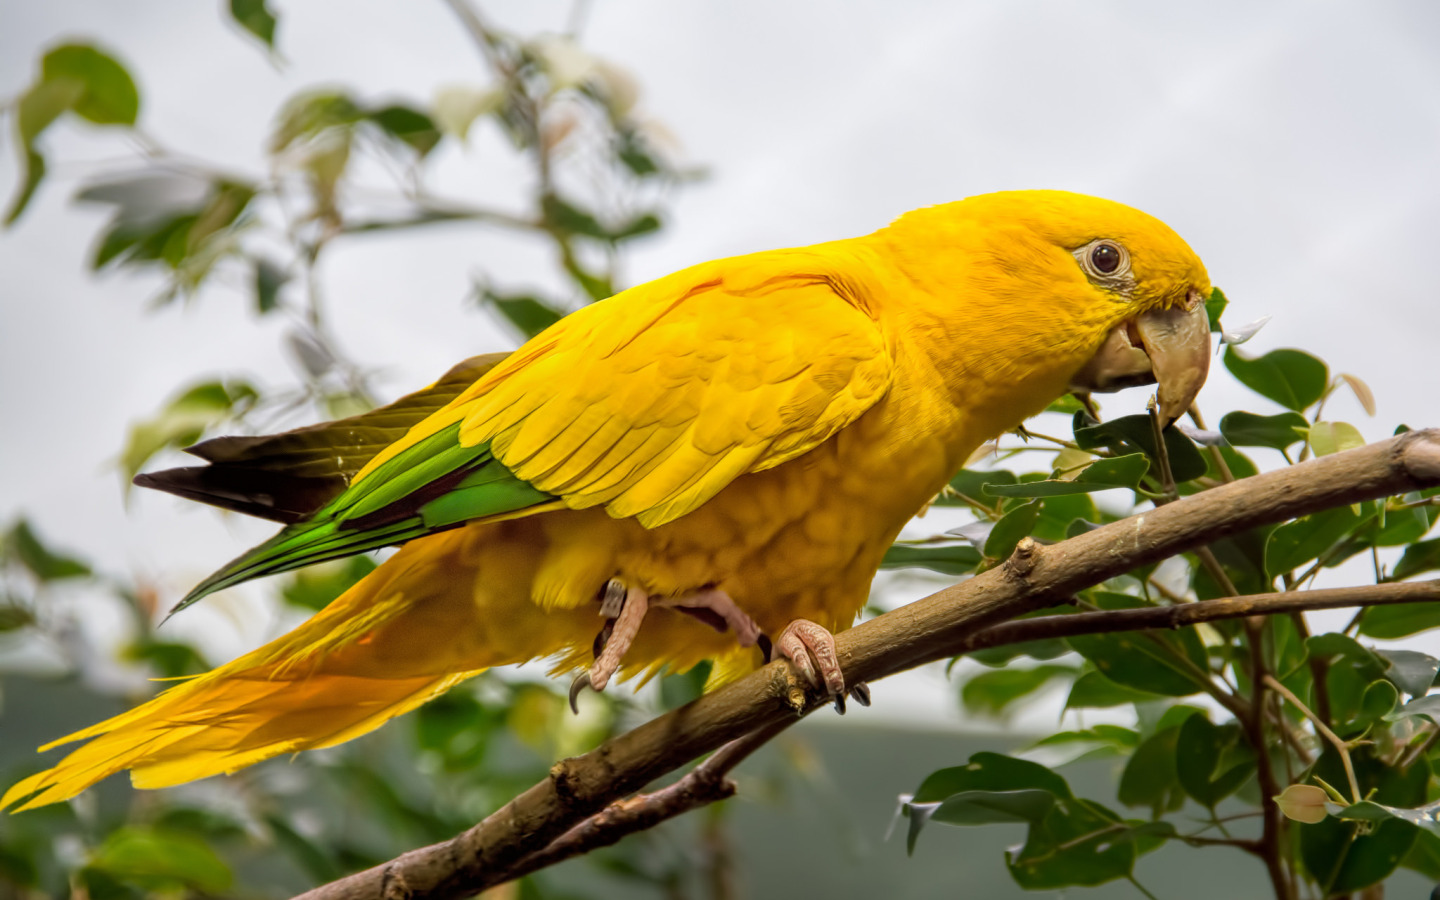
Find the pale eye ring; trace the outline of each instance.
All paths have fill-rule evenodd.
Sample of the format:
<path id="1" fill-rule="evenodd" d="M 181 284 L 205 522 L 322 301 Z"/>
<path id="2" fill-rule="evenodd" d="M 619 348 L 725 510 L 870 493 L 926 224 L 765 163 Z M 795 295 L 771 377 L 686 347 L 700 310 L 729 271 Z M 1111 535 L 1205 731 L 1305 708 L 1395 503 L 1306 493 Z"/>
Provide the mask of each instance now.
<path id="1" fill-rule="evenodd" d="M 1114 283 L 1123 279 L 1130 273 L 1130 255 L 1120 243 L 1109 239 L 1098 239 L 1074 251 L 1074 255 L 1089 278 L 1101 282 Z"/>

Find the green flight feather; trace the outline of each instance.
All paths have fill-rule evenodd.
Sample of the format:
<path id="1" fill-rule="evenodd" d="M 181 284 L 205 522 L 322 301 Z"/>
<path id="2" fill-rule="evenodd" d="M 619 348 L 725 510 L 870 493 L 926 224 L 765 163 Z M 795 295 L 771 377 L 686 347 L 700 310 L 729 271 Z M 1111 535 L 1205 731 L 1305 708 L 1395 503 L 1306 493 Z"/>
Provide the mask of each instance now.
<path id="1" fill-rule="evenodd" d="M 492 456 L 488 443 L 470 447 L 460 446 L 458 422 L 401 451 L 316 512 L 311 518 L 285 527 L 271 539 L 246 552 L 197 585 L 171 611 L 171 615 L 214 592 L 251 579 L 398 544 L 459 525 L 470 520 L 523 510 L 556 499 L 519 479 Z"/>

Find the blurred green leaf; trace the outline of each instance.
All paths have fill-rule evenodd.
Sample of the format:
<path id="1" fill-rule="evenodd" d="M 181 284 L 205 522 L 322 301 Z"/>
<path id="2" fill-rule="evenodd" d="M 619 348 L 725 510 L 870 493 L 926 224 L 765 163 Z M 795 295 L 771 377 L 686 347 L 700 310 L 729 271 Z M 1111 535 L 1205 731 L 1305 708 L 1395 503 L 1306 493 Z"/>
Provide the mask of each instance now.
<path id="1" fill-rule="evenodd" d="M 34 577 L 43 582 L 89 576 L 93 573 L 89 565 L 77 558 L 51 549 L 44 544 L 35 533 L 28 521 L 21 519 L 0 539 L 0 548 L 6 556 L 14 556 Z"/>
<path id="2" fill-rule="evenodd" d="M 1215 333 L 1221 332 L 1221 317 L 1230 302 L 1219 288 L 1212 288 L 1212 293 L 1205 303 L 1210 332 Z"/>
<path id="3" fill-rule="evenodd" d="M 532 295 L 507 295 L 498 293 L 481 284 L 477 289 L 477 295 L 481 304 L 493 308 L 526 339 L 533 337 L 560 320 L 565 314 L 563 310 Z"/>
<path id="4" fill-rule="evenodd" d="M 1134 689 L 1118 683 L 1096 671 L 1082 674 L 1072 687 L 1065 705 L 1066 709 L 1089 708 L 1108 708 L 1132 703 L 1153 701 L 1158 699 L 1158 694 L 1149 691 Z"/>
<path id="5" fill-rule="evenodd" d="M 1226 414 L 1220 421 L 1220 430 L 1227 440 L 1234 446 L 1259 446 L 1282 450 L 1305 439 L 1304 430 L 1310 425 L 1304 416 L 1296 412 L 1286 412 L 1271 416 L 1264 416 L 1246 412 L 1237 411 Z"/>
<path id="6" fill-rule="evenodd" d="M 256 257 L 253 263 L 253 280 L 256 312 L 263 316 L 277 309 L 279 304 L 279 290 L 290 279 L 285 269 L 268 258 Z"/>
<path id="7" fill-rule="evenodd" d="M 377 564 L 373 558 L 364 554 L 324 563 L 309 566 L 294 572 L 281 589 L 281 595 L 285 602 L 298 608 L 313 611 L 323 609 L 348 589 L 375 570 Z"/>
<path id="8" fill-rule="evenodd" d="M 1278 349 L 1255 358 L 1248 358 L 1232 346 L 1227 346 L 1224 355 L 1224 365 L 1240 382 L 1257 393 L 1291 410 L 1301 411 L 1318 401 L 1323 395 L 1329 382 L 1328 369 L 1322 361 L 1302 351 L 1293 349 Z"/>
<path id="9" fill-rule="evenodd" d="M 1215 725 L 1202 715 L 1192 715 L 1180 726 L 1176 746 L 1175 768 L 1179 782 L 1190 797 L 1211 810 L 1220 800 L 1237 790 L 1255 771 L 1254 753 L 1241 753 L 1234 759 L 1237 747 L 1248 747 L 1237 723 Z"/>
<path id="10" fill-rule="evenodd" d="M 223 382 L 213 381 L 194 385 L 172 400 L 155 416 L 132 426 L 119 462 L 121 470 L 128 482 L 154 454 L 171 447 L 183 447 L 196 442 L 207 428 L 249 407 L 259 398 L 258 392 L 246 382 Z"/>
<path id="11" fill-rule="evenodd" d="M 42 59 L 39 77 L 15 102 L 16 136 L 25 157 L 24 176 L 6 214 L 5 225 L 13 224 L 24 211 L 46 173 L 46 162 L 35 143 L 41 135 L 63 112 L 71 111 L 94 124 L 133 126 L 138 113 L 139 97 L 134 83 L 124 66 L 106 53 L 86 44 L 63 44 L 48 51 Z"/>
<path id="12" fill-rule="evenodd" d="M 86 868 L 106 873 L 120 880 L 153 890 L 197 890 L 212 894 L 226 891 L 233 881 L 230 869 L 204 840 L 190 834 L 164 831 L 130 825 L 110 833 L 91 856 Z"/>
<path id="13" fill-rule="evenodd" d="M 159 678 L 170 679 L 200 674 L 212 668 L 191 645 L 170 641 L 146 640 L 131 647 L 124 656 L 136 662 L 148 662 L 153 666 Z"/>
<path id="14" fill-rule="evenodd" d="M 271 137 L 269 149 L 272 154 L 281 153 L 300 141 L 313 138 L 327 130 L 353 126 L 362 120 L 363 114 L 359 106 L 347 94 L 330 90 L 300 92 L 288 100 L 282 109 Z"/>
<path id="15" fill-rule="evenodd" d="M 47 83 L 72 83 L 82 88 L 70 108 L 78 115 L 95 124 L 133 125 L 138 115 L 139 97 L 135 84 L 125 67 L 113 57 L 92 46 L 83 44 L 66 44 L 50 50 L 42 59 L 42 80 Z"/>
<path id="16" fill-rule="evenodd" d="M 1440 882 L 1440 836 L 1431 830 L 1420 830 L 1410 850 L 1402 861 L 1401 866 L 1420 873 L 1430 880 Z"/>
<path id="17" fill-rule="evenodd" d="M 266 0 L 230 0 L 229 8 L 232 19 L 248 32 L 257 38 L 268 48 L 273 51 L 277 21 L 275 15 L 266 7 Z"/>
<path id="18" fill-rule="evenodd" d="M 1156 733 L 1141 743 L 1132 755 L 1122 773 L 1118 787 L 1117 799 L 1126 806 L 1151 808 L 1157 814 L 1163 811 L 1177 809 L 1183 801 L 1184 793 L 1177 779 L 1175 752 L 1179 734 L 1179 726 L 1172 726 Z"/>
<path id="19" fill-rule="evenodd" d="M 423 158 L 438 144 L 442 135 L 435 123 L 428 115 L 411 107 L 397 104 L 393 104 L 367 112 L 365 118 L 379 127 L 384 133 L 408 146 Z"/>
<path id="20" fill-rule="evenodd" d="M 1358 448 L 1365 444 L 1364 438 L 1354 426 L 1343 422 L 1316 422 L 1308 428 L 1308 438 L 1312 449 L 1316 456 L 1325 456 L 1346 450 Z"/>
<path id="21" fill-rule="evenodd" d="M 961 691 L 962 702 L 967 712 L 992 716 L 1001 716 L 1013 702 L 1034 692 L 1054 678 L 1072 678 L 1078 673 L 1074 667 L 1059 665 L 1043 665 L 1027 668 L 1012 667 L 977 673 L 966 680 Z"/>

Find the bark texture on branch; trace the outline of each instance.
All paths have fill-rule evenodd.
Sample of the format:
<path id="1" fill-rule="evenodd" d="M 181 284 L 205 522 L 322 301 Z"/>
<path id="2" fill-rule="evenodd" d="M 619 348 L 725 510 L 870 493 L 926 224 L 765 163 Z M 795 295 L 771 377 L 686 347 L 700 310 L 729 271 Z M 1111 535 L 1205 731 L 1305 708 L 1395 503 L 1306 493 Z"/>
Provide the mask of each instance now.
<path id="1" fill-rule="evenodd" d="M 1440 431 L 1427 429 L 1218 487 L 1045 548 L 1026 539 L 1005 564 L 837 635 L 838 656 L 848 683 L 874 680 L 962 651 L 976 630 L 1064 600 L 1076 592 L 1126 571 L 1249 529 L 1334 507 L 1440 485 Z M 520 862 L 602 808 L 725 743 L 799 714 L 787 664 L 776 663 L 609 741 L 585 755 L 556 763 L 548 779 L 530 788 L 482 822 L 448 841 L 411 851 L 391 861 L 307 892 L 303 900 L 386 900 L 465 897 L 505 880 Z M 812 706 L 824 701 L 815 696 L 805 701 Z"/>

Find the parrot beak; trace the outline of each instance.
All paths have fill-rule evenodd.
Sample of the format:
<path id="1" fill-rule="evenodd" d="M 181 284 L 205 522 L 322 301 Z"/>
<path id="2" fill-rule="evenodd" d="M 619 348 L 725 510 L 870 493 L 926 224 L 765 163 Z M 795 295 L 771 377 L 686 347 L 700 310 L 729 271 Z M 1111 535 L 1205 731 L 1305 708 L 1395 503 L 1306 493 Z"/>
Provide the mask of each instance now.
<path id="1" fill-rule="evenodd" d="M 1158 383 L 1158 406 L 1167 426 L 1187 411 L 1207 377 L 1210 357 L 1209 325 L 1203 295 L 1192 289 L 1185 304 L 1165 309 L 1152 310 L 1115 328 L 1107 337 L 1096 354 L 1071 380 L 1071 390 L 1111 392 L 1128 387 Z"/>

